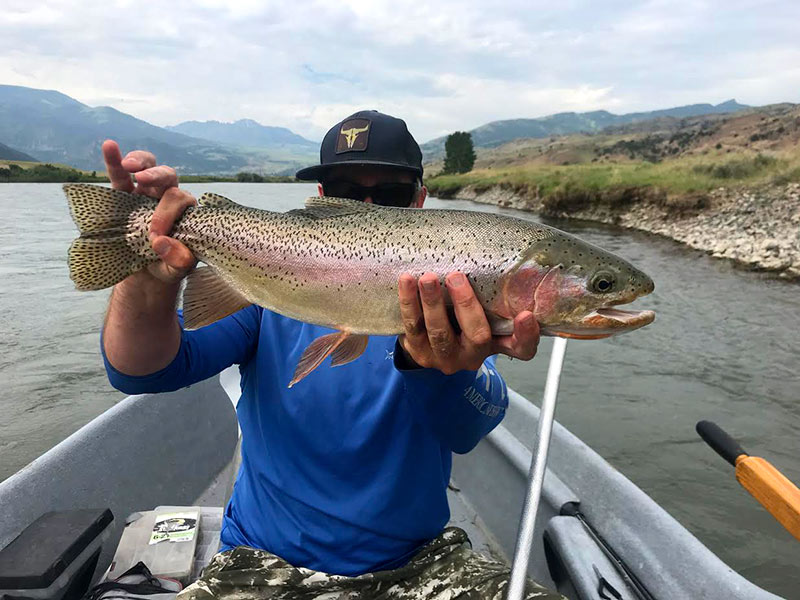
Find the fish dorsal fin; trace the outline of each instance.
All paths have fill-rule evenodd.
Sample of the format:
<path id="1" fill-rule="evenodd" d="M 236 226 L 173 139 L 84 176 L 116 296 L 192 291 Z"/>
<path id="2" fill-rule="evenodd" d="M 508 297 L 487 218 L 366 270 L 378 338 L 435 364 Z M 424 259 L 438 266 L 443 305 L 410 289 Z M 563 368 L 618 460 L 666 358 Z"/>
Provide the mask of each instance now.
<path id="1" fill-rule="evenodd" d="M 205 193 L 199 198 L 198 203 L 201 206 L 207 208 L 223 208 L 227 207 L 229 208 L 241 206 L 235 202 L 223 196 L 213 193 Z"/>
<path id="2" fill-rule="evenodd" d="M 314 218 L 327 218 L 367 212 L 380 209 L 381 207 L 356 200 L 325 196 L 311 196 L 305 202 L 305 209 L 298 211 L 299 213 L 310 216 Z"/>
<path id="3" fill-rule="evenodd" d="M 376 205 L 360 201 L 350 199 L 327 196 L 311 196 L 305 200 L 305 206 L 307 209 L 314 208 L 326 208 L 351 211 L 363 211 L 378 210 L 380 207 Z"/>
<path id="4" fill-rule="evenodd" d="M 209 267 L 200 267 L 195 269 L 189 274 L 183 296 L 184 329 L 196 329 L 217 321 L 252 304 L 240 292 L 229 285 Z"/>

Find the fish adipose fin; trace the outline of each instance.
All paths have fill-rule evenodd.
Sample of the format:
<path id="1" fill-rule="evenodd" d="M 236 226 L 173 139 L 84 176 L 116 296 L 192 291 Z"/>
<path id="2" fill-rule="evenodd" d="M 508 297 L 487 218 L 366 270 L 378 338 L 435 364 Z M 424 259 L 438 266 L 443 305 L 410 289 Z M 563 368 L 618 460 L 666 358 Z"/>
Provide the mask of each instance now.
<path id="1" fill-rule="evenodd" d="M 353 335 L 343 331 L 341 332 L 328 334 L 315 339 L 305 350 L 299 360 L 292 379 L 289 384 L 290 388 L 304 378 L 320 365 L 328 356 L 332 356 L 332 366 L 338 366 L 349 363 L 359 357 L 366 348 L 369 336 L 361 335 Z"/>
<path id="2" fill-rule="evenodd" d="M 67 199 L 71 215 L 80 232 L 80 237 L 71 244 L 68 255 L 70 277 L 79 290 L 98 290 L 112 286 L 151 263 L 158 262 L 158 256 L 152 251 L 145 233 L 137 235 L 127 227 L 131 213 L 140 210 L 153 210 L 157 201 L 143 195 L 129 193 L 96 185 L 80 184 L 64 184 L 63 189 Z"/>
<path id="3" fill-rule="evenodd" d="M 187 278 L 187 282 L 183 295 L 183 305 L 184 329 L 196 329 L 211 324 L 252 304 L 238 291 L 232 287 L 219 276 L 209 267 L 200 267 L 192 271 Z"/>
<path id="4" fill-rule="evenodd" d="M 204 193 L 198 200 L 199 205 L 206 208 L 223 208 L 227 207 L 229 208 L 242 206 L 223 196 L 213 193 Z"/>

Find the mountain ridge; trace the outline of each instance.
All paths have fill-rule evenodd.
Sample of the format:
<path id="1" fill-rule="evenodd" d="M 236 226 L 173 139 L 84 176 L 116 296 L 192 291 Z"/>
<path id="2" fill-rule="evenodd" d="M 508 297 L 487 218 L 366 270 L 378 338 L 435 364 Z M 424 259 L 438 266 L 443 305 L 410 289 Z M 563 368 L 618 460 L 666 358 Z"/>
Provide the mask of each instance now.
<path id="1" fill-rule="evenodd" d="M 316 155 L 305 146 L 245 149 L 190 136 L 153 125 L 143 120 L 108 106 L 90 107 L 58 91 L 5 85 L 0 85 L 0 140 L 21 152 L 35 156 L 44 162 L 63 163 L 87 170 L 100 170 L 104 168 L 101 150 L 102 141 L 109 138 L 115 139 L 125 149 L 142 149 L 152 151 L 162 164 L 169 164 L 184 174 L 232 174 L 242 170 L 249 170 L 275 174 L 292 173 L 297 169 L 316 163 Z"/>
<path id="2" fill-rule="evenodd" d="M 474 146 L 486 148 L 495 147 L 519 139 L 536 139 L 580 133 L 597 133 L 610 126 L 616 126 L 663 117 L 673 117 L 678 118 L 732 112 L 751 108 L 750 106 L 738 103 L 734 98 L 716 105 L 701 103 L 644 112 L 627 113 L 618 115 L 605 110 L 590 111 L 582 113 L 570 112 L 562 112 L 535 118 L 523 118 L 492 121 L 471 130 Z M 431 162 L 442 157 L 447 136 L 442 136 L 427 142 L 421 146 L 426 162 Z"/>
<path id="3" fill-rule="evenodd" d="M 144 149 L 153 152 L 162 164 L 169 164 L 183 174 L 232 174 L 243 170 L 274 174 L 292 174 L 298 169 L 318 162 L 318 143 L 307 139 L 286 128 L 263 125 L 251 119 L 240 119 L 231 123 L 216 121 L 185 121 L 173 126 L 159 127 L 109 106 L 91 107 L 58 91 L 5 85 L 0 85 L 0 139 L 12 149 L 44 162 L 63 163 L 87 170 L 104 169 L 100 147 L 104 139 L 113 138 L 125 149 Z M 603 110 L 582 113 L 564 112 L 531 119 L 510 119 L 490 122 L 471 130 L 476 148 L 492 148 L 520 139 L 537 139 L 581 133 L 596 133 L 608 128 L 661 119 L 677 119 L 706 114 L 720 114 L 751 108 L 732 99 L 716 105 L 698 104 L 619 115 Z M 424 161 L 428 164 L 444 156 L 445 135 L 422 145 Z"/>
<path id="4" fill-rule="evenodd" d="M 164 129 L 198 138 L 236 146 L 251 147 L 297 146 L 318 149 L 319 143 L 307 139 L 284 127 L 266 126 L 252 119 L 240 119 L 233 122 L 221 122 L 216 120 L 200 121 L 195 120 L 185 121 L 173 126 L 168 126 Z"/>
<path id="5" fill-rule="evenodd" d="M 25 153 L 19 151 L 7 145 L 0 143 L 0 160 L 33 162 L 39 162 L 39 160 Z"/>

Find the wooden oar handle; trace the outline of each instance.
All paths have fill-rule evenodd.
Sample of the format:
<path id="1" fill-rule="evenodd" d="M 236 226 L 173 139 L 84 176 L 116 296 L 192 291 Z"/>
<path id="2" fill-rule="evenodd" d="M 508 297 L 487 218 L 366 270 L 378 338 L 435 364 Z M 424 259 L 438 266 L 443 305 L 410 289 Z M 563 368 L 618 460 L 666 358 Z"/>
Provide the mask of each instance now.
<path id="1" fill-rule="evenodd" d="M 747 454 L 738 442 L 716 424 L 710 421 L 703 420 L 696 423 L 696 431 L 705 442 L 723 458 L 735 467 L 737 457 Z"/>

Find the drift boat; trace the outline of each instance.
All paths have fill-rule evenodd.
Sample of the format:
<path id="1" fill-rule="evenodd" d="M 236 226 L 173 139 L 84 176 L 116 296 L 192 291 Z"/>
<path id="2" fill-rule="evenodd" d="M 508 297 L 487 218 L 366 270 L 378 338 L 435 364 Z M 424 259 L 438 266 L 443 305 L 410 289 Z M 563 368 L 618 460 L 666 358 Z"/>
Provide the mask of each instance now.
<path id="1" fill-rule="evenodd" d="M 84 575 L 83 590 L 103 577 L 110 565 L 129 515 L 163 506 L 203 507 L 192 578 L 196 576 L 219 546 L 219 518 L 232 490 L 239 463 L 239 434 L 235 411 L 239 395 L 239 372 L 234 366 L 218 376 L 173 393 L 129 396 L 0 484 L 0 549 L 25 539 L 33 523 L 47 512 L 108 507 L 116 518 L 107 527 L 106 538 Z M 529 571 L 530 577 L 574 600 L 626 599 L 774 600 L 779 598 L 739 576 L 647 495 L 568 430 L 556 423 L 553 428 L 549 457 L 535 528 Z M 469 454 L 454 456 L 450 491 L 451 523 L 466 530 L 476 550 L 506 560 L 513 555 L 531 460 L 530 447 L 539 422 L 539 408 L 511 389 L 506 419 Z"/>

